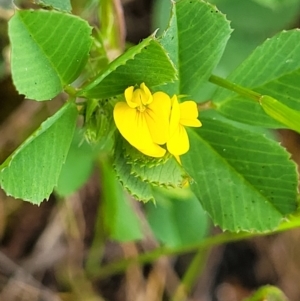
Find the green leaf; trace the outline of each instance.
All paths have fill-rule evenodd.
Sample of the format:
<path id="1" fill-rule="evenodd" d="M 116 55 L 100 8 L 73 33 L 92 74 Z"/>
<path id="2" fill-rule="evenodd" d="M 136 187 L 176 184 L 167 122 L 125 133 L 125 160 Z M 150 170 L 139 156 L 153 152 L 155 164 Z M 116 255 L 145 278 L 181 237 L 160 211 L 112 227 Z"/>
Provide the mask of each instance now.
<path id="1" fill-rule="evenodd" d="M 70 1 L 71 0 L 36 0 L 35 3 L 40 5 L 44 7 L 51 8 L 53 8 L 57 10 L 68 12 L 70 13 L 72 9 L 72 7 Z"/>
<path id="2" fill-rule="evenodd" d="M 97 149 L 91 147 L 87 142 L 83 140 L 83 136 L 77 131 L 76 131 L 68 153 L 65 164 L 63 165 L 58 181 L 57 186 L 55 190 L 60 196 L 64 197 L 69 195 L 74 192 L 82 186 L 87 180 L 91 174 L 93 170 L 94 165 L 95 157 L 97 153 Z"/>
<path id="3" fill-rule="evenodd" d="M 299 8 L 299 0 L 259 0 L 253 0 L 262 6 L 264 6 L 271 9 L 276 10 L 286 8 L 284 7 L 289 6 L 295 9 L 297 3 Z M 283 18 L 284 19 L 290 17 L 290 15 L 287 16 L 282 13 L 281 15 Z M 280 21 L 279 23 L 283 21 L 281 20 L 277 20 Z M 274 23 L 277 21 L 273 21 Z M 287 19 L 290 20 L 291 18 Z M 284 11 L 285 13 L 287 12 L 285 11 Z"/>
<path id="4" fill-rule="evenodd" d="M 232 82 L 244 87 L 249 88 L 261 94 L 270 96 L 294 110 L 300 110 L 299 88 L 300 72 L 300 45 L 298 42 L 300 38 L 300 31 L 296 29 L 289 31 L 283 31 L 272 38 L 267 40 L 260 46 L 233 72 L 229 75 L 227 79 Z M 228 118 L 242 122 L 272 128 L 283 128 L 282 124 L 273 120 L 264 111 L 257 103 L 237 95 L 233 92 L 219 88 L 213 98 L 218 111 Z"/>
<path id="5" fill-rule="evenodd" d="M 245 1 L 235 0 L 210 0 L 209 2 L 216 5 L 221 12 L 225 14 L 231 25 L 234 30 L 228 42 L 225 50 L 217 69 L 220 75 L 227 74 L 233 70 L 260 44 L 267 38 L 273 35 L 277 32 L 281 30 L 290 28 L 297 20 L 299 8 L 299 0 L 249 0 Z M 167 20 L 169 19 L 171 8 L 171 1 L 164 1 L 154 0 L 152 27 L 154 29 L 159 28 L 160 31 L 167 27 Z"/>
<path id="6" fill-rule="evenodd" d="M 131 174 L 140 179 L 141 181 L 150 183 L 156 186 L 171 187 L 180 187 L 184 186 L 185 182 L 187 182 L 188 177 L 185 172 L 181 165 L 178 163 L 174 157 L 170 157 L 161 163 L 155 166 L 149 166 L 146 164 L 142 166 L 140 162 L 131 165 Z"/>
<path id="7" fill-rule="evenodd" d="M 152 17 L 151 23 L 152 27 L 152 30 L 158 30 L 158 34 L 160 35 L 167 29 L 169 20 L 170 20 L 172 7 L 172 2 L 170 1 L 164 1 L 157 0 L 153 1 L 152 13 L 151 17 Z"/>
<path id="8" fill-rule="evenodd" d="M 260 288 L 250 297 L 246 299 L 243 299 L 243 301 L 288 301 L 287 297 L 284 294 L 280 289 L 274 286 L 268 285 L 267 285 Z"/>
<path id="9" fill-rule="evenodd" d="M 41 126 L 0 166 L 0 184 L 7 194 L 39 205 L 43 200 L 48 198 L 56 185 L 61 171 L 62 166 L 65 161 L 73 136 L 78 112 L 74 103 L 67 103 L 54 115 L 41 124 Z"/>
<path id="10" fill-rule="evenodd" d="M 101 184 L 102 184 L 103 217 L 105 230 L 108 234 L 110 238 L 119 241 L 131 241 L 141 239 L 143 238 L 142 230 L 140 221 L 127 197 L 125 195 L 121 185 L 118 181 L 111 165 L 107 162 L 107 158 L 102 158 L 100 161 L 101 170 L 103 175 Z"/>
<path id="11" fill-rule="evenodd" d="M 145 155 L 133 147 L 118 134 L 116 137 L 116 143 L 114 155 L 114 165 L 116 173 L 124 188 L 138 200 L 145 202 L 154 201 L 153 190 L 154 187 L 174 188 L 181 188 L 185 186 L 190 179 L 183 167 L 178 163 L 174 157 L 168 154 L 161 158 L 156 158 Z"/>
<path id="12" fill-rule="evenodd" d="M 171 84 L 166 87 L 160 87 L 169 94 L 180 94 L 189 95 L 192 99 L 196 100 L 201 97 L 203 85 L 208 79 L 221 57 L 231 32 L 229 24 L 224 15 L 214 6 L 199 0 L 182 0 L 174 3 L 173 7 L 172 16 L 167 30 L 161 38 L 161 42 L 178 70 L 178 80 L 175 84 Z M 197 17 L 194 16 L 197 11 Z"/>
<path id="13" fill-rule="evenodd" d="M 131 48 L 126 52 L 115 60 L 79 93 L 82 95 L 92 98 L 107 98 L 124 93 L 124 90 L 129 86 L 140 84 L 144 82 L 148 87 L 152 87 L 163 84 L 174 80 L 176 76 L 176 71 L 168 56 L 165 51 L 155 38 L 154 36 L 150 36 L 139 44 Z"/>
<path id="14" fill-rule="evenodd" d="M 295 163 L 290 160 L 290 155 L 275 141 L 238 124 L 231 124 L 207 113 L 202 115 L 203 127 L 194 131 L 189 131 L 191 147 L 189 152 L 182 157 L 182 163 L 195 182 L 190 186 L 200 200 L 204 208 L 212 218 L 215 223 L 225 230 L 236 231 L 266 231 L 274 229 L 285 216 L 296 209 L 297 183 L 297 173 Z"/>
<path id="15" fill-rule="evenodd" d="M 123 147 L 121 143 L 117 143 L 115 147 L 114 160 L 114 166 L 116 173 L 117 177 L 120 181 L 125 189 L 138 200 L 145 202 L 147 202 L 154 199 L 152 192 L 152 189 L 150 184 L 146 182 L 142 182 L 139 178 L 133 175 L 131 171 L 131 163 L 130 165 L 124 155 L 124 151 Z M 116 139 L 119 140 L 121 139 Z"/>
<path id="16" fill-rule="evenodd" d="M 201 205 L 196 197 L 189 190 L 182 190 L 166 191 L 159 189 L 155 194 L 156 204 L 150 203 L 145 205 L 146 211 L 147 219 L 157 239 L 163 243 L 168 247 L 179 247 L 200 242 L 204 237 L 207 231 L 208 222 L 207 221 L 207 216 L 203 210 Z"/>
<path id="17" fill-rule="evenodd" d="M 231 21 L 231 25 L 234 30 L 226 48 L 223 56 L 218 67 L 220 74 L 227 74 L 235 69 L 249 54 L 259 45 L 279 31 L 290 28 L 297 21 L 299 8 L 299 0 L 287 0 L 283 1 L 279 0 L 249 0 L 245 1 L 235 0 L 211 0 L 227 17 Z"/>
<path id="18" fill-rule="evenodd" d="M 9 34 L 11 42 L 11 64 L 13 81 L 19 93 L 25 95 L 25 97 L 41 101 L 53 98 L 62 91 L 64 87 L 74 81 L 79 75 L 87 62 L 89 50 L 92 42 L 91 37 L 91 28 L 87 22 L 75 16 L 55 11 L 37 10 L 39 11 L 28 10 L 16 11 L 16 12 L 9 22 Z"/>
<path id="19" fill-rule="evenodd" d="M 287 127 L 300 133 L 300 112 L 298 111 L 293 110 L 286 106 L 281 103 L 275 99 L 271 97 L 263 95 L 260 99 L 260 104 L 265 112 L 271 117 Z"/>

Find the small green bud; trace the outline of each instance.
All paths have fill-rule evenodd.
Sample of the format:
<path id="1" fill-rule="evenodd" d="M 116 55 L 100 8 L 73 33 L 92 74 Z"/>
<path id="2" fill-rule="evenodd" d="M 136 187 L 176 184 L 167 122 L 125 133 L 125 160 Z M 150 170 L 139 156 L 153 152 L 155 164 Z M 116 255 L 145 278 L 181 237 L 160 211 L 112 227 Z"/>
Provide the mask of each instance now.
<path id="1" fill-rule="evenodd" d="M 91 143 L 98 143 L 106 145 L 108 141 L 112 139 L 113 134 L 115 130 L 114 122 L 113 121 L 112 112 L 113 106 L 106 100 L 102 100 L 88 99 L 86 107 L 84 116 L 85 120 L 84 129 L 85 127 L 85 136 L 87 141 Z"/>

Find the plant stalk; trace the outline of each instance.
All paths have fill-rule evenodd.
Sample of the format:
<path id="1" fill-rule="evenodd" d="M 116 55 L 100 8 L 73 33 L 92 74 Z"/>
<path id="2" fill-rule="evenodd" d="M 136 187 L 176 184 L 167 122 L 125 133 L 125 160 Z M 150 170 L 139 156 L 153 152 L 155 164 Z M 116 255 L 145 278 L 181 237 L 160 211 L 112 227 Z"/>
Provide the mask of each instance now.
<path id="1" fill-rule="evenodd" d="M 110 263 L 96 271 L 90 276 L 97 278 L 104 278 L 114 274 L 121 273 L 127 269 L 129 265 L 136 264 L 143 264 L 150 263 L 156 260 L 162 256 L 173 256 L 196 251 L 203 251 L 215 246 L 221 245 L 225 243 L 237 241 L 258 236 L 262 236 L 275 234 L 295 228 L 300 227 L 300 216 L 293 216 L 290 220 L 284 222 L 275 230 L 271 232 L 263 233 L 253 233 L 247 232 L 233 233 L 227 232 L 211 237 L 206 238 L 201 242 L 196 244 L 174 248 L 170 248 L 162 247 L 149 252 L 145 253 L 133 258 L 128 258 L 120 260 L 119 261 Z"/>
<path id="2" fill-rule="evenodd" d="M 186 300 L 193 288 L 196 282 L 198 277 L 202 272 L 204 268 L 206 261 L 208 253 L 208 249 L 202 249 L 202 248 L 198 250 L 198 251 L 194 256 L 187 270 L 184 275 L 182 280 L 180 284 L 177 288 L 172 299 L 172 301 L 182 301 Z"/>
<path id="3" fill-rule="evenodd" d="M 215 75 L 211 75 L 209 79 L 210 82 L 227 89 L 237 93 L 240 95 L 244 96 L 251 99 L 255 101 L 259 101 L 262 96 L 262 95 L 249 89 L 245 88 L 234 83 L 230 82 L 225 79 Z"/>

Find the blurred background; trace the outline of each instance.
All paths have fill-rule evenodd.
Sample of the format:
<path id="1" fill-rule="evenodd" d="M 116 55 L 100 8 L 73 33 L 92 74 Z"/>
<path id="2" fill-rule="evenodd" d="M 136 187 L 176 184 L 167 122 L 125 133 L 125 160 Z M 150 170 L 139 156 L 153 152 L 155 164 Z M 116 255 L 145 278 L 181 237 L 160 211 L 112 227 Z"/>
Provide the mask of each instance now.
<path id="1" fill-rule="evenodd" d="M 261 286 L 268 284 L 278 286 L 291 301 L 300 301 L 300 230 L 294 230 L 283 233 L 225 244 L 201 252 L 196 273 L 197 278 L 189 296 L 180 298 L 177 288 L 196 254 L 190 251 L 182 255 L 156 258 L 143 266 L 134 265 L 118 269 L 100 269 L 105 266 L 117 261 L 142 254 L 163 245 L 181 249 L 195 242 L 200 243 L 205 237 L 219 234 L 221 230 L 213 226 L 195 199 L 191 196 L 189 204 L 182 203 L 179 196 L 173 195 L 157 203 L 156 208 L 151 204 L 145 206 L 127 197 L 128 203 L 135 215 L 133 219 L 140 225 L 132 229 L 128 239 L 122 237 L 121 229 L 131 217 L 120 212 L 118 230 L 112 236 L 104 233 L 101 217 L 101 204 L 107 196 L 104 190 L 101 171 L 91 162 L 87 162 L 88 167 L 82 167 L 90 180 L 74 193 L 63 198 L 56 193 L 39 206 L 8 197 L 0 189 L 0 301 L 31 300 L 70 300 L 149 301 L 170 300 L 239 301 L 244 299 Z M 226 76 L 244 60 L 257 45 L 281 30 L 300 27 L 300 0 L 215 0 L 210 2 L 216 5 L 229 19 L 234 30 L 223 57 L 215 71 L 219 76 Z M 16 92 L 10 76 L 9 55 L 8 21 L 13 14 L 16 6 L 26 8 L 32 5 L 29 1 L 0 1 L 0 164 L 35 129 L 63 103 L 65 95 L 58 96 L 51 102 L 38 102 L 26 100 Z M 114 15 L 115 21 L 119 25 L 126 38 L 126 47 L 139 42 L 159 28 L 159 35 L 167 27 L 171 5 L 170 0 L 114 0 L 118 13 Z M 102 26 L 98 16 L 98 0 L 73 0 L 73 13 L 87 19 L 92 26 Z M 296 162 L 300 162 L 300 136 L 286 129 L 275 133 Z M 213 95 L 214 87 L 208 84 L 200 101 L 208 101 Z M 167 199 L 179 203 L 173 209 Z M 73 154 L 75 160 L 83 152 Z M 172 229 L 172 222 L 178 226 Z M 197 215 L 190 214 L 196 210 Z"/>

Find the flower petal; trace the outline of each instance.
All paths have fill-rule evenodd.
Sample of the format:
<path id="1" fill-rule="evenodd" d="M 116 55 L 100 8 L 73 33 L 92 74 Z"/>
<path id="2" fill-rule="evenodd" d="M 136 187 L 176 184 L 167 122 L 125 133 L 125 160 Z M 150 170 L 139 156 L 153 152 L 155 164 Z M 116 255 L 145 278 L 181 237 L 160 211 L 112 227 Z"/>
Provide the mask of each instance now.
<path id="1" fill-rule="evenodd" d="M 153 157 L 159 158 L 164 156 L 166 152 L 166 150 L 158 145 L 153 143 L 152 144 L 147 146 L 147 147 L 140 149 L 138 149 L 139 151 L 148 156 Z"/>
<path id="2" fill-rule="evenodd" d="M 148 126 L 153 142 L 159 144 L 164 144 L 167 142 L 169 131 L 169 124 L 171 105 L 171 99 L 166 93 L 162 92 L 157 92 L 153 94 L 153 100 L 147 107 L 145 111 L 145 115 Z"/>
<path id="3" fill-rule="evenodd" d="M 152 95 L 149 89 L 145 84 L 146 83 L 142 83 L 140 86 L 140 89 L 144 92 L 143 95 L 142 103 L 145 105 L 150 104 L 152 101 L 153 100 Z"/>
<path id="4" fill-rule="evenodd" d="M 134 102 L 133 97 L 134 86 L 131 86 L 127 88 L 124 93 L 126 102 L 127 102 L 128 106 L 132 108 L 136 108 L 138 105 L 138 103 Z"/>
<path id="5" fill-rule="evenodd" d="M 171 110 L 169 128 L 169 136 L 171 137 L 176 130 L 177 130 L 180 120 L 180 109 L 176 94 L 174 95 L 171 100 L 172 107 Z"/>
<path id="6" fill-rule="evenodd" d="M 114 108 L 114 117 L 115 123 L 122 136 L 133 146 L 143 153 L 149 156 L 156 157 L 163 157 L 166 151 L 166 150 L 162 148 L 153 142 L 149 131 L 145 117 L 145 114 L 138 111 L 130 107 L 124 102 L 118 102 Z"/>
<path id="7" fill-rule="evenodd" d="M 170 135 L 168 142 L 167 140 L 167 148 L 170 153 L 176 157 L 185 153 L 189 150 L 189 139 L 187 133 L 185 129 L 182 125 L 179 124 L 176 129 L 173 133 L 171 137 Z"/>
<path id="8" fill-rule="evenodd" d="M 187 126 L 195 127 L 199 127 L 202 125 L 200 121 L 197 119 L 198 115 L 198 113 L 197 104 L 193 101 L 186 101 L 184 102 L 179 104 L 180 110 L 180 124 Z"/>

